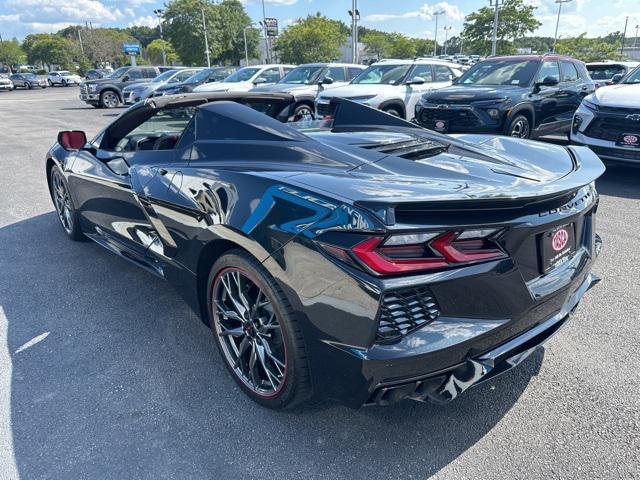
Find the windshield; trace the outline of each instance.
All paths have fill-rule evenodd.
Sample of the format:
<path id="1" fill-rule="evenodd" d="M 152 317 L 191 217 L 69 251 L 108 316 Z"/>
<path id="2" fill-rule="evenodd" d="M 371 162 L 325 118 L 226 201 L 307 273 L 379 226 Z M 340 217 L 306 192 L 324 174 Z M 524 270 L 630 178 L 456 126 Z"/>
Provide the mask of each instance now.
<path id="1" fill-rule="evenodd" d="M 169 70 L 155 77 L 151 82 L 152 83 L 162 83 L 166 82 L 172 77 L 176 74 L 177 70 Z"/>
<path id="2" fill-rule="evenodd" d="M 22 73 L 23 77 L 30 79 L 32 79 L 36 78 L 36 75 L 32 73 Z"/>
<path id="3" fill-rule="evenodd" d="M 72 74 L 68 71 L 59 71 L 58 74 L 60 75 L 67 76 Z"/>
<path id="4" fill-rule="evenodd" d="M 539 61 L 535 60 L 489 60 L 475 65 L 470 69 L 458 80 L 457 84 L 474 85 L 509 85 L 526 86 L 530 84 L 539 66 Z"/>
<path id="5" fill-rule="evenodd" d="M 628 75 L 625 79 L 624 79 L 622 83 L 625 84 L 640 84 L 640 67 L 638 67 L 631 71 Z"/>
<path id="6" fill-rule="evenodd" d="M 224 79 L 224 82 L 238 82 L 249 81 L 261 68 L 250 67 L 246 67 L 239 70 L 235 73 Z"/>
<path id="7" fill-rule="evenodd" d="M 394 85 L 399 83 L 411 67 L 411 64 L 382 64 L 378 65 L 373 65 L 365 70 L 352 80 L 351 84 L 389 84 Z"/>
<path id="8" fill-rule="evenodd" d="M 107 76 L 107 78 L 113 78 L 113 79 L 121 77 L 127 70 L 128 72 L 129 67 L 121 67 L 117 69 L 114 72 Z"/>
<path id="9" fill-rule="evenodd" d="M 303 84 L 307 85 L 315 83 L 319 80 L 319 77 L 324 69 L 324 66 L 301 66 L 292 70 L 286 75 L 282 79 L 279 83 L 292 84 Z"/>
<path id="10" fill-rule="evenodd" d="M 206 80 L 208 77 L 213 71 L 212 69 L 204 69 L 200 71 L 199 71 L 191 76 L 187 79 L 186 78 L 185 83 L 198 83 Z"/>

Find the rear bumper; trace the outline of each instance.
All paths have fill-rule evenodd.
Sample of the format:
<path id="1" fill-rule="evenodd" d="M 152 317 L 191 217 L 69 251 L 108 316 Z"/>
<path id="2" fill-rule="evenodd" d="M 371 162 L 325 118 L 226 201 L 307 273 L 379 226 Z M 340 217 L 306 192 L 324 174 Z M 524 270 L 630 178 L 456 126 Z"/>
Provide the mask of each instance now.
<path id="1" fill-rule="evenodd" d="M 376 386 L 365 405 L 387 405 L 403 399 L 408 399 L 438 403 L 446 403 L 455 399 L 467 389 L 504 373 L 518 365 L 532 354 L 537 347 L 541 346 L 564 326 L 577 306 L 580 300 L 588 290 L 601 280 L 590 273 L 580 285 L 569 297 L 559 312 L 518 336 L 484 353 L 469 358 L 464 362 L 450 369 L 423 377 L 399 383 Z"/>

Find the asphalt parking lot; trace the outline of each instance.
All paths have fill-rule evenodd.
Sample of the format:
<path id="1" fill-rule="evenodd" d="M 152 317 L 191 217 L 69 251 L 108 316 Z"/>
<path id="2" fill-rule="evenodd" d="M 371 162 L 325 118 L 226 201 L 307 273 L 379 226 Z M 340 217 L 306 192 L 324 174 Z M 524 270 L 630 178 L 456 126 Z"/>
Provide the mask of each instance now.
<path id="1" fill-rule="evenodd" d="M 238 389 L 224 367 L 207 328 L 168 285 L 93 244 L 68 241 L 53 211 L 44 173 L 44 155 L 61 129 L 82 129 L 91 137 L 123 110 L 97 110 L 79 101 L 77 87 L 0 93 L 0 404 L 0 479 L 158 478 L 279 479 L 513 478 L 614 479 L 640 478 L 640 234 L 640 168 L 612 167 L 598 183 L 602 197 L 597 227 L 605 246 L 594 271 L 604 280 L 586 296 L 569 325 L 518 369 L 473 389 L 451 405 L 439 406 L 412 402 L 357 410 L 327 405 L 300 413 L 276 413 L 257 406 Z"/>

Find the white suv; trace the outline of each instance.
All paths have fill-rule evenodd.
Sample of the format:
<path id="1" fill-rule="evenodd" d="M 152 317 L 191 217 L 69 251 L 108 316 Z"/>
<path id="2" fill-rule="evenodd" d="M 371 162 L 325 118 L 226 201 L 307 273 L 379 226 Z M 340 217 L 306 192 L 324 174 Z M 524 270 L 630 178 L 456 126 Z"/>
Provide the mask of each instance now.
<path id="1" fill-rule="evenodd" d="M 424 93 L 451 85 L 453 80 L 462 75 L 461 66 L 453 63 L 430 59 L 418 59 L 414 60 L 385 60 L 372 65 L 351 81 L 348 85 L 319 93 L 316 99 L 316 112 L 319 117 L 333 114 L 333 107 L 330 101 L 332 97 L 345 98 L 368 105 L 386 112 L 409 120 L 413 118 L 416 103 Z"/>
<path id="2" fill-rule="evenodd" d="M 49 86 L 60 85 L 64 86 L 73 85 L 79 85 L 82 81 L 81 77 L 68 71 L 53 71 L 48 74 L 47 78 L 47 82 Z"/>
<path id="3" fill-rule="evenodd" d="M 599 88 L 592 94 L 585 97 L 574 115 L 570 136 L 571 142 L 588 146 L 603 160 L 640 163 L 640 66 L 626 75 L 618 84 Z"/>
<path id="4" fill-rule="evenodd" d="M 276 83 L 290 71 L 294 69 L 296 65 L 287 65 L 270 64 L 266 65 L 260 65 L 248 66 L 240 69 L 220 82 L 202 84 L 193 90 L 195 92 L 247 92 L 258 85 L 266 85 Z"/>

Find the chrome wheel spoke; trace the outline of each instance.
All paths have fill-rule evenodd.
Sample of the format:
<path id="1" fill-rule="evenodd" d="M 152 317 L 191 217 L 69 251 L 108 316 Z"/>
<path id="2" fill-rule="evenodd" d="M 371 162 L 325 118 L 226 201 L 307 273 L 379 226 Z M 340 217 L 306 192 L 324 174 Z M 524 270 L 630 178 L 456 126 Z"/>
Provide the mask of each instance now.
<path id="1" fill-rule="evenodd" d="M 278 317 L 269 298 L 247 275 L 236 269 L 230 269 L 218 277 L 214 286 L 213 309 L 215 329 L 224 355 L 241 381 L 259 395 L 270 396 L 278 392 L 285 380 L 286 368 L 286 353 Z"/>

